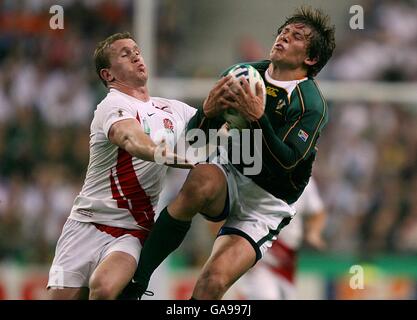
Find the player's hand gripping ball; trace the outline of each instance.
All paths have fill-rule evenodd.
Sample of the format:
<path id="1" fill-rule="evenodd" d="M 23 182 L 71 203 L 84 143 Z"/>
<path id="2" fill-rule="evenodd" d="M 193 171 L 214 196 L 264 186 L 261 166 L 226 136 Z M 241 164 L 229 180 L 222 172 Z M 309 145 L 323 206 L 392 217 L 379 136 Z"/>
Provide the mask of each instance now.
<path id="1" fill-rule="evenodd" d="M 266 98 L 266 88 L 263 80 L 259 72 L 255 68 L 250 65 L 243 64 L 239 64 L 232 68 L 228 73 L 228 75 L 232 75 L 236 81 L 243 76 L 248 82 L 252 93 L 256 96 L 256 83 L 260 82 L 263 94 L 263 100 L 265 104 Z M 249 123 L 247 119 L 240 114 L 240 112 L 232 108 L 229 108 L 224 111 L 222 115 L 223 119 L 227 122 L 229 129 L 236 129 L 241 130 L 249 127 Z"/>

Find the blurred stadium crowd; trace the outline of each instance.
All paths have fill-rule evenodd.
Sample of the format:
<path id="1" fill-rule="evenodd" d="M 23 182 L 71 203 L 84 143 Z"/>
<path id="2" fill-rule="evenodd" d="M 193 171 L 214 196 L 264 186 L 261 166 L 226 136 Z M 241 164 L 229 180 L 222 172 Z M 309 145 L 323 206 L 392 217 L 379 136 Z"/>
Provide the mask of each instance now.
<path id="1" fill-rule="evenodd" d="M 94 108 L 105 92 L 94 71 L 92 56 L 96 43 L 115 31 L 132 30 L 132 0 L 61 1 L 65 9 L 65 30 L 49 30 L 49 7 L 54 3 L 40 0 L 14 1 L 4 0 L 0 6 L 0 261 L 13 261 L 25 263 L 50 263 L 55 245 L 72 203 L 82 184 L 88 159 L 89 126 Z M 384 252 L 417 253 L 417 140 L 417 109 L 402 104 L 338 103 L 330 102 L 331 118 L 319 144 L 319 157 L 313 170 L 329 213 L 326 234 L 330 251 L 354 253 L 363 256 Z M 358 80 L 417 81 L 417 5 L 415 1 L 366 1 L 369 7 L 365 30 L 351 34 L 339 42 L 334 58 L 318 80 Z M 158 3 L 157 45 L 158 76 L 175 75 L 175 49 L 181 45 L 181 38 L 186 26 L 179 23 L 173 1 L 165 0 Z M 235 60 L 263 58 L 267 50 L 261 51 L 252 40 L 249 46 L 242 44 L 240 55 Z M 190 263 L 198 261 L 196 250 L 187 245 Z M 217 77 L 217 71 L 210 76 Z"/>

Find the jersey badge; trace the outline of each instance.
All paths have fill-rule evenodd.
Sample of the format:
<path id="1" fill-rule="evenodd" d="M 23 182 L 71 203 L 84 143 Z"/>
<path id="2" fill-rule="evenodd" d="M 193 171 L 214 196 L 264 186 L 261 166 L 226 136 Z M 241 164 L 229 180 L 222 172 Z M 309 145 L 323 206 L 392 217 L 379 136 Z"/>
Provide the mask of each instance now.
<path id="1" fill-rule="evenodd" d="M 298 133 L 298 136 L 301 140 L 305 142 L 307 141 L 309 136 L 304 130 L 300 129 Z"/>
<path id="2" fill-rule="evenodd" d="M 165 129 L 166 129 L 172 132 L 173 132 L 174 128 L 174 126 L 171 120 L 166 118 L 162 120 L 164 121 L 163 122 Z"/>

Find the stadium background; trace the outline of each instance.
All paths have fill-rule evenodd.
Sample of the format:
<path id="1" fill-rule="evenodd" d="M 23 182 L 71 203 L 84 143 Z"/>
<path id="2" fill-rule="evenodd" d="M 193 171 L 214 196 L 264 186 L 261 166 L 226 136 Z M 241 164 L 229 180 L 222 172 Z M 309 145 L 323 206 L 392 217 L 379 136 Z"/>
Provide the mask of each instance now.
<path id="1" fill-rule="evenodd" d="M 245 0 L 202 1 L 184 0 L 98 0 L 82 1 L 2 0 L 0 4 L 0 299 L 44 299 L 48 269 L 53 257 L 55 245 L 74 198 L 82 184 L 88 159 L 89 125 L 95 105 L 106 93 L 94 72 L 92 54 L 97 43 L 111 33 L 128 30 L 135 34 L 151 71 L 150 94 L 182 99 L 195 106 L 200 104 L 222 70 L 235 62 L 266 58 L 277 28 L 301 1 Z M 330 13 L 337 28 L 337 47 L 332 59 L 318 77 L 330 106 L 330 121 L 321 138 L 314 172 L 329 215 L 324 235 L 329 245 L 327 252 L 317 253 L 304 246 L 301 252 L 298 287 L 302 299 L 417 299 L 417 131 L 417 55 L 417 1 L 308 1 L 307 2 Z M 187 299 L 195 276 L 208 254 L 213 240 L 206 223 L 198 218 L 182 247 L 164 264 L 154 282 L 159 299 Z M 349 287 L 350 269 L 354 264 L 364 267 L 365 290 L 354 290 Z M 64 7 L 64 30 L 51 30 L 49 9 L 54 3 Z M 364 30 L 351 30 L 349 8 L 356 4 L 364 7 Z M 243 298 L 237 284 L 226 298 Z"/>

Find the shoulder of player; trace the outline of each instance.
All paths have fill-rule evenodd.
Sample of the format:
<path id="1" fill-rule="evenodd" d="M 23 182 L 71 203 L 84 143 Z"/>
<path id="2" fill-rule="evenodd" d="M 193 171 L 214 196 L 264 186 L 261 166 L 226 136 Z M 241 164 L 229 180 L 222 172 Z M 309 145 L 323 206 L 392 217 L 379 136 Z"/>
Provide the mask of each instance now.
<path id="1" fill-rule="evenodd" d="M 175 111 L 179 111 L 178 108 L 187 109 L 189 108 L 194 109 L 194 108 L 183 102 L 175 99 L 171 99 L 159 97 L 151 97 L 152 101 L 159 105 L 166 105 L 172 107 Z"/>
<path id="2" fill-rule="evenodd" d="M 97 106 L 97 110 L 109 108 L 114 107 L 125 107 L 130 105 L 130 102 L 128 98 L 124 95 L 116 91 L 109 91 L 107 95 L 101 101 Z"/>
<path id="3" fill-rule="evenodd" d="M 298 105 L 306 111 L 313 111 L 321 113 L 327 113 L 327 104 L 316 81 L 312 78 L 308 78 L 308 79 L 299 83 L 293 91 L 291 95 L 291 105 Z"/>

